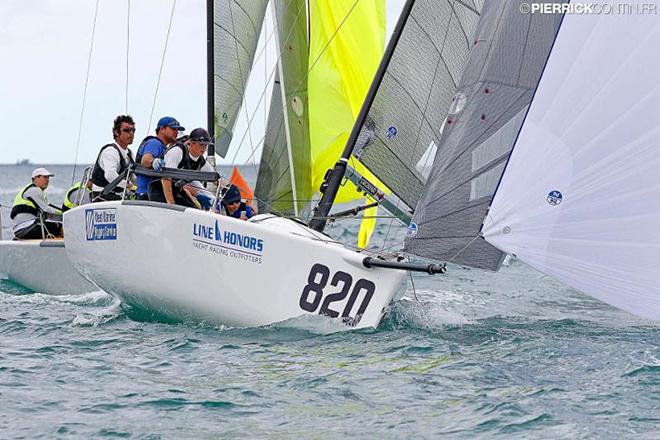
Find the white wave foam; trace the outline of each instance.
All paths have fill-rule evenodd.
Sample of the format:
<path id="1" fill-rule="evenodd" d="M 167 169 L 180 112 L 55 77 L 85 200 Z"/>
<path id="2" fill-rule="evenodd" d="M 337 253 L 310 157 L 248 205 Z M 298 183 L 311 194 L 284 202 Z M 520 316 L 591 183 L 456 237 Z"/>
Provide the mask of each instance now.
<path id="1" fill-rule="evenodd" d="M 325 335 L 349 330 L 353 330 L 353 328 L 346 325 L 337 319 L 334 319 L 327 316 L 319 315 L 302 315 L 273 325 L 278 328 L 289 328 L 306 331 L 314 334 Z"/>
<path id="2" fill-rule="evenodd" d="M 409 296 L 405 297 L 396 304 L 398 308 L 397 313 L 402 316 L 403 320 L 417 326 L 427 328 L 435 328 L 447 325 L 463 325 L 471 322 L 468 318 L 452 308 L 447 298 L 448 295 L 458 296 L 449 292 L 444 297 L 435 296 L 438 292 L 428 292 L 428 293 L 417 291 L 417 299 Z"/>

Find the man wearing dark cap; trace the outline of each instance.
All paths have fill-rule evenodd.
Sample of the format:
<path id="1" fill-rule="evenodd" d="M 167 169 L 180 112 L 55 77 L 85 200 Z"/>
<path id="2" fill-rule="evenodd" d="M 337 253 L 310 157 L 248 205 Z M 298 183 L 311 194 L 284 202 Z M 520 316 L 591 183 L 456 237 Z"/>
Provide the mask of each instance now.
<path id="1" fill-rule="evenodd" d="M 160 172 L 164 163 L 163 159 L 167 146 L 176 141 L 179 132 L 185 130 L 174 117 L 167 116 L 159 119 L 156 129 L 156 136 L 147 136 L 142 142 L 138 149 L 136 156 L 136 162 L 144 166 L 153 168 Z M 155 178 L 139 175 L 137 176 L 137 194 L 139 199 L 146 199 L 150 185 Z"/>
<path id="2" fill-rule="evenodd" d="M 225 211 L 225 214 L 231 217 L 243 220 L 246 220 L 250 218 L 255 214 L 253 210 L 250 206 L 243 202 L 239 188 L 233 184 L 224 190 L 221 204 Z"/>
<path id="3" fill-rule="evenodd" d="M 190 134 L 184 142 L 178 142 L 165 153 L 164 160 L 164 166 L 168 168 L 173 168 L 191 170 L 214 171 L 213 167 L 207 163 L 205 156 L 207 146 L 214 143 L 206 129 L 200 128 L 195 128 Z M 160 189 L 157 184 L 152 185 L 150 192 L 150 199 L 159 199 L 161 195 L 154 194 L 158 191 L 162 193 L 163 201 L 169 204 L 177 204 L 187 206 L 197 206 L 193 200 L 199 191 L 200 185 L 185 184 L 175 189 L 170 178 L 161 178 L 162 186 Z"/>

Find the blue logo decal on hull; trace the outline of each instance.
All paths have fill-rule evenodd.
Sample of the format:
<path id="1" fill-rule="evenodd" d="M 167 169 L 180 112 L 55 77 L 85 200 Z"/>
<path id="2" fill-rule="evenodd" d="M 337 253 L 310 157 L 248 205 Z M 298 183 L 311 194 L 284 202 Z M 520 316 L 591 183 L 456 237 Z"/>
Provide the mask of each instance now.
<path id="1" fill-rule="evenodd" d="M 115 207 L 110 209 L 85 209 L 86 227 L 86 238 L 88 241 L 103 240 L 117 240 L 117 234 L 116 211 Z"/>

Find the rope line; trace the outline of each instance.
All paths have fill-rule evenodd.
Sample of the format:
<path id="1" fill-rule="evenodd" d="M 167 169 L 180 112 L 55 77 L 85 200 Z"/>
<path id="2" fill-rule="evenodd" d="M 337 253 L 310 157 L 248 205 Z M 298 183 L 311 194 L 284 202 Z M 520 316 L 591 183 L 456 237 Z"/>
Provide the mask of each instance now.
<path id="1" fill-rule="evenodd" d="M 77 166 L 77 162 L 82 131 L 84 112 L 88 87 L 89 79 L 91 68 L 91 61 L 95 37 L 95 32 L 99 8 L 100 0 L 97 0 L 96 3 L 93 23 L 91 35 L 89 51 L 87 63 L 87 69 L 84 86 L 82 103 L 81 108 L 75 154 L 73 172 L 72 171 L 71 185 L 73 185 Z"/>
<path id="2" fill-rule="evenodd" d="M 234 38 L 235 46 L 236 59 L 238 62 L 238 68 L 241 81 L 247 85 L 248 80 L 245 76 L 243 72 L 240 60 L 240 56 L 238 44 L 238 41 L 236 37 L 235 22 L 232 7 L 233 2 L 229 2 L 229 12 L 231 21 L 232 29 L 232 34 Z M 251 126 L 251 122 L 249 118 L 249 113 L 246 104 L 245 100 L 243 100 L 242 106 L 244 110 L 246 121 L 247 119 L 247 128 L 250 145 L 252 152 L 255 149 L 252 137 Z"/>
<path id="3" fill-rule="evenodd" d="M 165 43 L 162 56 L 161 61 L 158 77 L 150 114 L 149 121 L 147 128 L 147 134 L 152 124 L 153 116 L 155 109 L 156 102 L 162 75 L 166 54 L 175 10 L 177 0 L 173 0 L 172 8 L 168 27 L 166 35 Z"/>
<path id="4" fill-rule="evenodd" d="M 128 114 L 128 107 L 129 85 L 129 68 L 130 34 L 130 22 L 131 4 L 131 0 L 127 0 L 127 26 L 126 33 L 127 31 L 126 42 L 126 68 L 125 103 L 125 114 Z"/>

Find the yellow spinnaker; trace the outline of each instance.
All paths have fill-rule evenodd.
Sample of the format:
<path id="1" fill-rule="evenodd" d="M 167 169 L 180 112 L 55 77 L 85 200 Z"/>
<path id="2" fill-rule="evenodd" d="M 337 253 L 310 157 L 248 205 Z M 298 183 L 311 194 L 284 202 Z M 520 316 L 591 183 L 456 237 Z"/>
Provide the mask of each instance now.
<path id="1" fill-rule="evenodd" d="M 332 168 L 342 152 L 383 54 L 386 34 L 385 0 L 333 0 L 329 1 L 313 1 L 309 3 L 310 31 L 310 46 L 308 90 L 312 172 L 312 188 L 319 188 L 327 169 Z M 335 202 L 342 203 L 364 197 L 351 182 L 340 188 Z M 376 222 L 375 218 L 363 218 L 358 238 L 358 246 L 366 247 Z M 359 162 L 352 160 L 350 165 L 366 178 L 383 189 L 383 185 Z M 376 207 L 364 211 L 364 217 L 376 216 Z"/>

